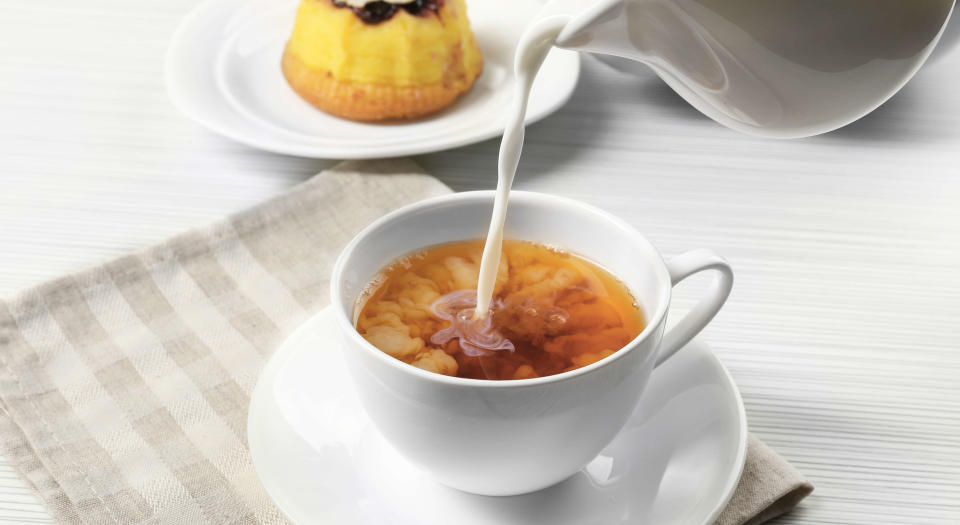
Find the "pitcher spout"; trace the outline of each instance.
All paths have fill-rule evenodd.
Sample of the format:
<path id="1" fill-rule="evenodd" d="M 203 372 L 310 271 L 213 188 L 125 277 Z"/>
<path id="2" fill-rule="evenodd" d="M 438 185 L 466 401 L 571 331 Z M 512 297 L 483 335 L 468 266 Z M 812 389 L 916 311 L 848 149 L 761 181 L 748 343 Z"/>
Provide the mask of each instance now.
<path id="1" fill-rule="evenodd" d="M 607 29 L 623 20 L 623 14 L 625 7 L 625 0 L 602 0 L 598 1 L 582 0 L 551 0 L 545 9 L 551 10 L 556 13 L 563 13 L 571 18 L 557 39 L 557 45 L 562 48 L 602 53 L 601 47 L 612 51 L 620 47 L 614 39 L 609 40 L 608 45 L 604 46 L 597 38 L 603 34 L 598 32 Z"/>

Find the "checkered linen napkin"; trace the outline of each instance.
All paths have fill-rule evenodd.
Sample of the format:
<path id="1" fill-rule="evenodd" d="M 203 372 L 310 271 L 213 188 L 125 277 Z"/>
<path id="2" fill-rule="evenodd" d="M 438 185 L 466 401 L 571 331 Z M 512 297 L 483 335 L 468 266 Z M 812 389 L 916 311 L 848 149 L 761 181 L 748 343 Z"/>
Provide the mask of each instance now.
<path id="1" fill-rule="evenodd" d="M 328 303 L 328 280 L 335 257 L 348 240 L 373 219 L 406 203 L 451 191 L 408 160 L 344 163 L 317 176 L 284 195 L 207 227 L 180 235 L 146 250 L 24 291 L 0 307 L 0 448 L 61 523 L 273 524 L 286 522 L 259 484 L 251 462 L 246 439 L 246 418 L 251 392 L 268 357 L 291 330 Z M 752 440 L 742 484 L 718 524 L 758 523 L 792 508 L 811 488 L 795 470 L 759 442 Z"/>

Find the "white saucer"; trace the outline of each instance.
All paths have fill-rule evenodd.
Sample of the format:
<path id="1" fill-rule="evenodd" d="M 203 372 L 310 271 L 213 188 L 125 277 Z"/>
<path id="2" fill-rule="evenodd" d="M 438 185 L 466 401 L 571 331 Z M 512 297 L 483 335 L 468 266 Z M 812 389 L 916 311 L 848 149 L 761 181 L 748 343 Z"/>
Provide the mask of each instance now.
<path id="1" fill-rule="evenodd" d="M 470 20 L 485 60 L 483 73 L 468 93 L 440 113 L 414 121 L 379 124 L 359 123 L 333 117 L 310 106 L 289 87 L 280 70 L 280 58 L 295 17 L 298 0 L 206 0 L 185 18 L 173 37 L 166 60 L 167 89 L 174 104 L 188 116 L 216 132 L 256 148 L 280 153 L 323 158 L 374 158 L 417 154 L 456 147 L 496 137 L 503 132 L 504 112 L 512 94 L 510 78 L 514 48 L 526 24 L 542 5 L 538 0 L 472 0 L 468 2 Z M 534 86 L 527 116 L 528 124 L 543 118 L 563 105 L 573 93 L 581 69 L 577 52 L 553 49 L 546 60 Z"/>
<path id="2" fill-rule="evenodd" d="M 380 436 L 369 421 L 352 389 L 328 309 L 299 327 L 276 352 L 262 374 L 252 397 L 248 420 L 248 438 L 254 465 L 268 493 L 292 523 L 432 525 L 637 524 L 711 524 L 732 496 L 744 464 L 747 434 L 746 420 L 740 394 L 728 373 L 703 341 L 696 341 L 655 371 L 635 415 L 610 446 L 580 473 L 560 484 L 533 494 L 499 498 L 470 495 L 438 484 L 406 462 Z"/>

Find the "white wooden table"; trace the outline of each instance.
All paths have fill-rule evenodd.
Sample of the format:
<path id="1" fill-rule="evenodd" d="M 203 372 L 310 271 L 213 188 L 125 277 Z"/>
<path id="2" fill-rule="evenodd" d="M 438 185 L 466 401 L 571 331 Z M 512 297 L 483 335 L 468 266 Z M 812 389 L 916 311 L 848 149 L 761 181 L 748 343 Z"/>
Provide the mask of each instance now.
<path id="1" fill-rule="evenodd" d="M 575 97 L 562 111 L 529 129 L 517 187 L 577 197 L 621 215 L 647 233 L 667 256 L 706 245 L 729 257 L 738 275 L 729 304 L 705 334 L 732 372 L 743 392 L 752 431 L 796 464 L 818 486 L 815 494 L 781 524 L 960 524 L 960 49 L 929 64 L 905 90 L 876 112 L 842 131 L 811 139 L 786 142 L 753 139 L 722 128 L 696 113 L 654 77 L 624 77 L 589 58 Z M 213 135 L 177 114 L 163 88 L 162 62 L 168 37 L 195 0 L 3 0 L 0 4 L 0 298 L 19 289 L 149 244 L 266 199 L 311 176 L 330 162 L 265 154 Z M 494 187 L 497 140 L 421 157 L 417 160 L 456 190 Z M 10 467 L 0 463 L 0 523 L 46 523 L 50 517 Z M 679 291 L 680 306 L 691 304 L 699 289 L 696 282 Z"/>

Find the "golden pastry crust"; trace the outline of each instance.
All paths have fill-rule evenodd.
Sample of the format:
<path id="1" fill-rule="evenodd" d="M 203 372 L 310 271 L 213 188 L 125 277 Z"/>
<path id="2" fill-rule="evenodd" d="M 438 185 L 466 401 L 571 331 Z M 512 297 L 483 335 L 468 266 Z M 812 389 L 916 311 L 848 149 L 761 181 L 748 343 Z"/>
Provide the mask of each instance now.
<path id="1" fill-rule="evenodd" d="M 455 68 L 445 71 L 443 81 L 431 84 L 398 86 L 336 80 L 333 73 L 308 66 L 290 51 L 289 44 L 282 57 L 282 72 L 293 90 L 309 103 L 325 112 L 347 119 L 362 121 L 379 121 L 395 119 L 410 119 L 434 113 L 450 105 L 461 95 L 469 90 L 482 71 L 483 60 L 476 60 L 474 69 Z"/>

